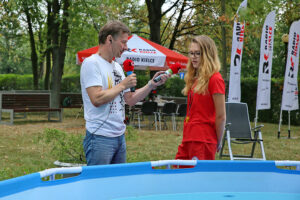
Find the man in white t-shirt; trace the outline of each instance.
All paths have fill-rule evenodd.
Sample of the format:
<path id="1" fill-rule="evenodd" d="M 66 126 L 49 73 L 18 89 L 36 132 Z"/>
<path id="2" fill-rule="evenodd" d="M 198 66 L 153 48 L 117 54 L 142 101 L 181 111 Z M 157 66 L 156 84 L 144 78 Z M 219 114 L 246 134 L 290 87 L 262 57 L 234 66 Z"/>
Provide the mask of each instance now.
<path id="1" fill-rule="evenodd" d="M 142 88 L 138 89 L 134 92 L 130 92 L 130 88 L 136 86 L 137 80 L 135 74 L 125 77 L 121 66 L 113 60 L 116 57 L 120 57 L 123 52 L 127 50 L 127 43 L 130 32 L 129 28 L 120 21 L 110 21 L 100 29 L 98 38 L 99 40 L 99 49 L 97 53 L 85 59 L 81 67 L 80 78 L 83 102 L 84 104 L 84 117 L 86 121 L 86 136 L 83 143 L 85 153 L 87 161 L 87 165 L 92 165 L 126 163 L 126 144 L 124 135 L 126 127 L 124 123 L 125 113 L 125 103 L 131 106 L 143 99 L 156 87 L 165 83 L 169 75 L 163 74 L 165 72 L 157 72 L 147 85 Z M 156 83 L 152 80 L 161 74 L 162 80 Z"/>

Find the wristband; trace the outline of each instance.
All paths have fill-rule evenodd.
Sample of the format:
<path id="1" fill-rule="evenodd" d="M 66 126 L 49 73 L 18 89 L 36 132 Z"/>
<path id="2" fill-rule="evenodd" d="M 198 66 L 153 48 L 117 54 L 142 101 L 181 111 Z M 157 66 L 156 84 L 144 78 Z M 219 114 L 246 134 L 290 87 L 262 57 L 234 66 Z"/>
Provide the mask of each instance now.
<path id="1" fill-rule="evenodd" d="M 152 84 L 151 80 L 148 81 L 148 85 L 151 89 L 153 85 Z"/>
<path id="2" fill-rule="evenodd" d="M 149 88 L 153 90 L 154 88 L 155 90 L 155 86 L 152 84 L 152 80 L 149 80 L 147 85 L 148 85 Z"/>

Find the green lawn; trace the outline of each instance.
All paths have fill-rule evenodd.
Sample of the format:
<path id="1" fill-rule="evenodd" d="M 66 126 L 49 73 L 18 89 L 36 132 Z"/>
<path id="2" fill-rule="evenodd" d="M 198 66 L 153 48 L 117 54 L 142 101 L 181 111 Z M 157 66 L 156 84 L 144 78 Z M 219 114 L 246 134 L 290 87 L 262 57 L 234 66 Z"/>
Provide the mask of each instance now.
<path id="1" fill-rule="evenodd" d="M 43 133 L 46 128 L 57 129 L 72 134 L 78 134 L 83 136 L 85 132 L 84 123 L 82 116 L 82 112 L 78 109 L 65 109 L 63 122 L 48 122 L 45 114 L 31 114 L 25 119 L 17 119 L 14 126 L 0 125 L 0 176 L 0 180 L 7 179 L 55 167 L 53 163 L 57 159 L 50 153 L 51 145 L 42 142 L 37 138 L 44 137 Z M 142 130 L 140 131 L 135 129 L 132 134 L 127 134 L 127 162 L 137 162 L 155 160 L 174 159 L 179 144 L 182 138 L 182 130 L 176 131 L 165 130 L 161 131 L 149 130 Z M 263 124 L 266 126 L 262 129 L 266 156 L 268 160 L 300 160 L 300 127 L 291 126 L 291 135 L 296 139 L 286 139 L 283 137 L 287 136 L 287 126 L 283 125 L 281 129 L 282 139 L 277 139 L 278 124 Z M 234 151 L 244 152 L 249 151 L 250 146 L 243 147 L 239 146 L 233 146 Z M 259 146 L 257 146 L 256 155 L 259 155 Z"/>

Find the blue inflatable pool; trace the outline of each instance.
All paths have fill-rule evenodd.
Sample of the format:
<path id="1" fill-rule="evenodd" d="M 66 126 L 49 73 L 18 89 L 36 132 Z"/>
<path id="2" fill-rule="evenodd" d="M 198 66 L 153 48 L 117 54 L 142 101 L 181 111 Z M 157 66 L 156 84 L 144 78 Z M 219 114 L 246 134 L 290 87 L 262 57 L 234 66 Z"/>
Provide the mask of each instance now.
<path id="1" fill-rule="evenodd" d="M 93 200 L 97 199 L 147 200 L 151 199 L 160 200 L 196 199 L 215 200 L 235 200 L 239 199 L 246 200 L 277 200 L 281 199 L 288 200 L 300 200 L 300 170 L 295 170 L 280 169 L 276 166 L 295 166 L 299 169 L 300 162 L 294 161 L 197 161 L 193 160 L 189 161 L 171 160 L 169 161 L 159 161 L 98 166 L 67 168 L 61 168 L 49 169 L 44 171 L 7 180 L 0 182 L 0 199 L 9 200 L 33 200 L 37 199 L 50 200 L 64 199 L 63 200 L 86 199 Z M 67 178 L 54 180 L 55 174 L 68 174 L 70 173 L 78 173 L 79 175 Z M 167 168 L 174 165 L 193 165 L 193 168 L 175 169 Z M 153 169 L 160 166 L 168 166 L 164 169 Z M 48 181 L 41 180 L 45 177 L 50 177 Z"/>

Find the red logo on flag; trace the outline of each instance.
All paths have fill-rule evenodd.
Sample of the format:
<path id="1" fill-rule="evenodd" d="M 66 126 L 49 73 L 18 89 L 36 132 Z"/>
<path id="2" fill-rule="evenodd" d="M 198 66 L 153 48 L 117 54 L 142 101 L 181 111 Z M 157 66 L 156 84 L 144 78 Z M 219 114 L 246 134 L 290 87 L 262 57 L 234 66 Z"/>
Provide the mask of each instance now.
<path id="1" fill-rule="evenodd" d="M 128 48 L 128 52 L 129 51 L 137 53 L 137 49 L 136 48 L 132 49 Z"/>

